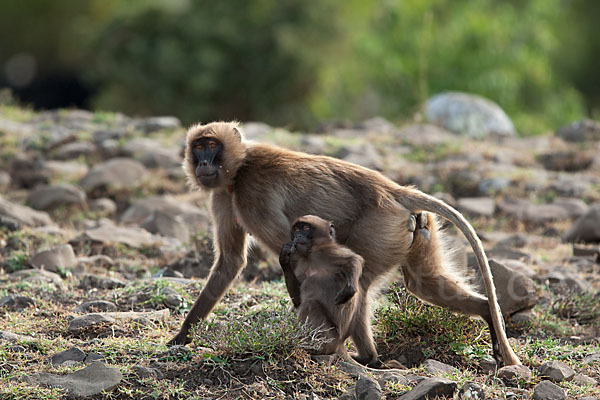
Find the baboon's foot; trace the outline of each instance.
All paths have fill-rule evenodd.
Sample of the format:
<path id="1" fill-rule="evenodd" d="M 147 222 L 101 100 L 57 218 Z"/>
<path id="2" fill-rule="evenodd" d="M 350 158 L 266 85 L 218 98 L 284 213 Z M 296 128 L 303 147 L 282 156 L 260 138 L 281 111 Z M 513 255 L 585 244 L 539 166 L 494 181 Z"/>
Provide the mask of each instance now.
<path id="1" fill-rule="evenodd" d="M 407 222 L 407 231 L 414 233 L 413 242 L 419 236 L 427 240 L 429 240 L 431 236 L 430 231 L 429 218 L 426 212 L 418 212 L 420 213 L 411 214 Z"/>
<path id="2" fill-rule="evenodd" d="M 382 363 L 378 356 L 376 355 L 364 357 L 362 357 L 356 353 L 349 353 L 353 360 L 360 364 L 371 368 L 380 368 L 382 367 Z"/>

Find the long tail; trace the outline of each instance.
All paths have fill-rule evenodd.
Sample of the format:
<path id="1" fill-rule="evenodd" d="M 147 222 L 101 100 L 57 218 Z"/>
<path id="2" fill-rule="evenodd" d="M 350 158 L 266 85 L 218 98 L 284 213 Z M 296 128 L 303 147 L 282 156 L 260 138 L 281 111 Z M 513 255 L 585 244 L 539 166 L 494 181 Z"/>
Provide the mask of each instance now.
<path id="1" fill-rule="evenodd" d="M 496 291 L 487 257 L 483 249 L 482 243 L 471 225 L 458 211 L 437 198 L 426 194 L 416 189 L 403 187 L 396 195 L 396 200 L 405 207 L 412 212 L 425 211 L 434 213 L 450 221 L 462 232 L 469 242 L 475 254 L 481 272 L 487 295 L 493 325 L 496 332 L 502 356 L 506 365 L 521 365 L 520 361 L 510 346 L 505 332 L 504 321 L 502 317 L 496 294 Z"/>

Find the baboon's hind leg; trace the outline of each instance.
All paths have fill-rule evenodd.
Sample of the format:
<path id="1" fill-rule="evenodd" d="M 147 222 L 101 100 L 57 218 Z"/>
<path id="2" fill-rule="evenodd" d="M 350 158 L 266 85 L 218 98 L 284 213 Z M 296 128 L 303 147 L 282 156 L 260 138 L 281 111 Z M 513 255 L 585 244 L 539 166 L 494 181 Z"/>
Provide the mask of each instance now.
<path id="1" fill-rule="evenodd" d="M 443 246 L 438 236 L 436 219 L 427 213 L 421 212 L 410 216 L 407 226 L 409 230 L 414 227 L 412 242 L 407 259 L 407 265 L 403 266 L 404 279 L 408 290 L 424 301 L 470 315 L 479 316 L 488 323 L 491 336 L 494 358 L 500 363 L 502 359 L 493 326 L 487 298 L 473 290 L 466 281 L 463 274 L 457 273 L 449 260 L 444 257 Z"/>

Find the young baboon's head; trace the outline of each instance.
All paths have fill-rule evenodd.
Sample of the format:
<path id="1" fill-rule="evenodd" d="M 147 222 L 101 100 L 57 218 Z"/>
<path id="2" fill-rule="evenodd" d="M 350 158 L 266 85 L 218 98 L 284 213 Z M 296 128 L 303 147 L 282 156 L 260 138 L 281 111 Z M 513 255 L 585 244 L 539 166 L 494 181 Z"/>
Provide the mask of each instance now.
<path id="1" fill-rule="evenodd" d="M 246 147 L 243 141 L 243 137 L 236 122 L 214 122 L 206 125 L 197 124 L 191 127 L 187 133 L 185 154 L 183 166 L 189 185 L 194 188 L 212 189 L 232 184 L 238 168 L 242 165 L 245 155 Z"/>
<path id="2" fill-rule="evenodd" d="M 301 255 L 309 253 L 314 243 L 319 242 L 326 242 L 335 240 L 335 231 L 333 223 L 325 220 L 317 216 L 311 215 L 306 215 L 297 219 L 292 226 L 291 235 L 291 239 L 294 243 L 296 247 L 296 251 Z"/>

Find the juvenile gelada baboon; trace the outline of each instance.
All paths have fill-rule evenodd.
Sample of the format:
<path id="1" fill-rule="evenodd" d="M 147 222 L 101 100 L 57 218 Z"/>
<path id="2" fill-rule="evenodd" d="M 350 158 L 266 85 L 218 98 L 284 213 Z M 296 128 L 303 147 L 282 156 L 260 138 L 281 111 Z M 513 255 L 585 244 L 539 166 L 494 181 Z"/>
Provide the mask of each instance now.
<path id="1" fill-rule="evenodd" d="M 299 218 L 294 222 L 291 232 L 291 241 L 282 247 L 279 260 L 282 267 L 287 288 L 293 303 L 297 310 L 299 320 L 321 330 L 326 341 L 317 352 L 321 354 L 347 354 L 343 343 L 351 334 L 358 308 L 363 296 L 359 281 L 364 261 L 361 257 L 348 248 L 336 243 L 334 224 L 316 216 L 308 215 Z"/>
<path id="2" fill-rule="evenodd" d="M 249 233 L 276 253 L 288 240 L 289 228 L 294 220 L 303 215 L 317 215 L 333 222 L 337 228 L 337 240 L 364 258 L 363 270 L 359 283 L 364 296 L 358 307 L 351 336 L 358 351 L 357 361 L 366 364 L 377 364 L 377 354 L 371 333 L 369 291 L 377 289 L 399 265 L 402 269 L 407 289 L 425 301 L 484 319 L 489 325 L 495 357 L 502 356 L 506 365 L 520 364 L 507 340 L 486 255 L 474 230 L 461 214 L 446 204 L 414 188 L 400 186 L 377 172 L 337 159 L 291 151 L 270 145 L 246 142 L 235 123 L 216 122 L 192 127 L 187 132 L 184 166 L 190 187 L 210 191 L 210 208 L 214 228 L 215 260 L 206 284 L 171 344 L 188 344 L 190 327 L 208 315 L 246 263 L 247 235 Z M 488 298 L 471 290 L 462 274 L 456 273 L 449 262 L 435 218 L 426 212 L 437 214 L 449 220 L 461 230 L 470 243 L 477 258 Z"/>

